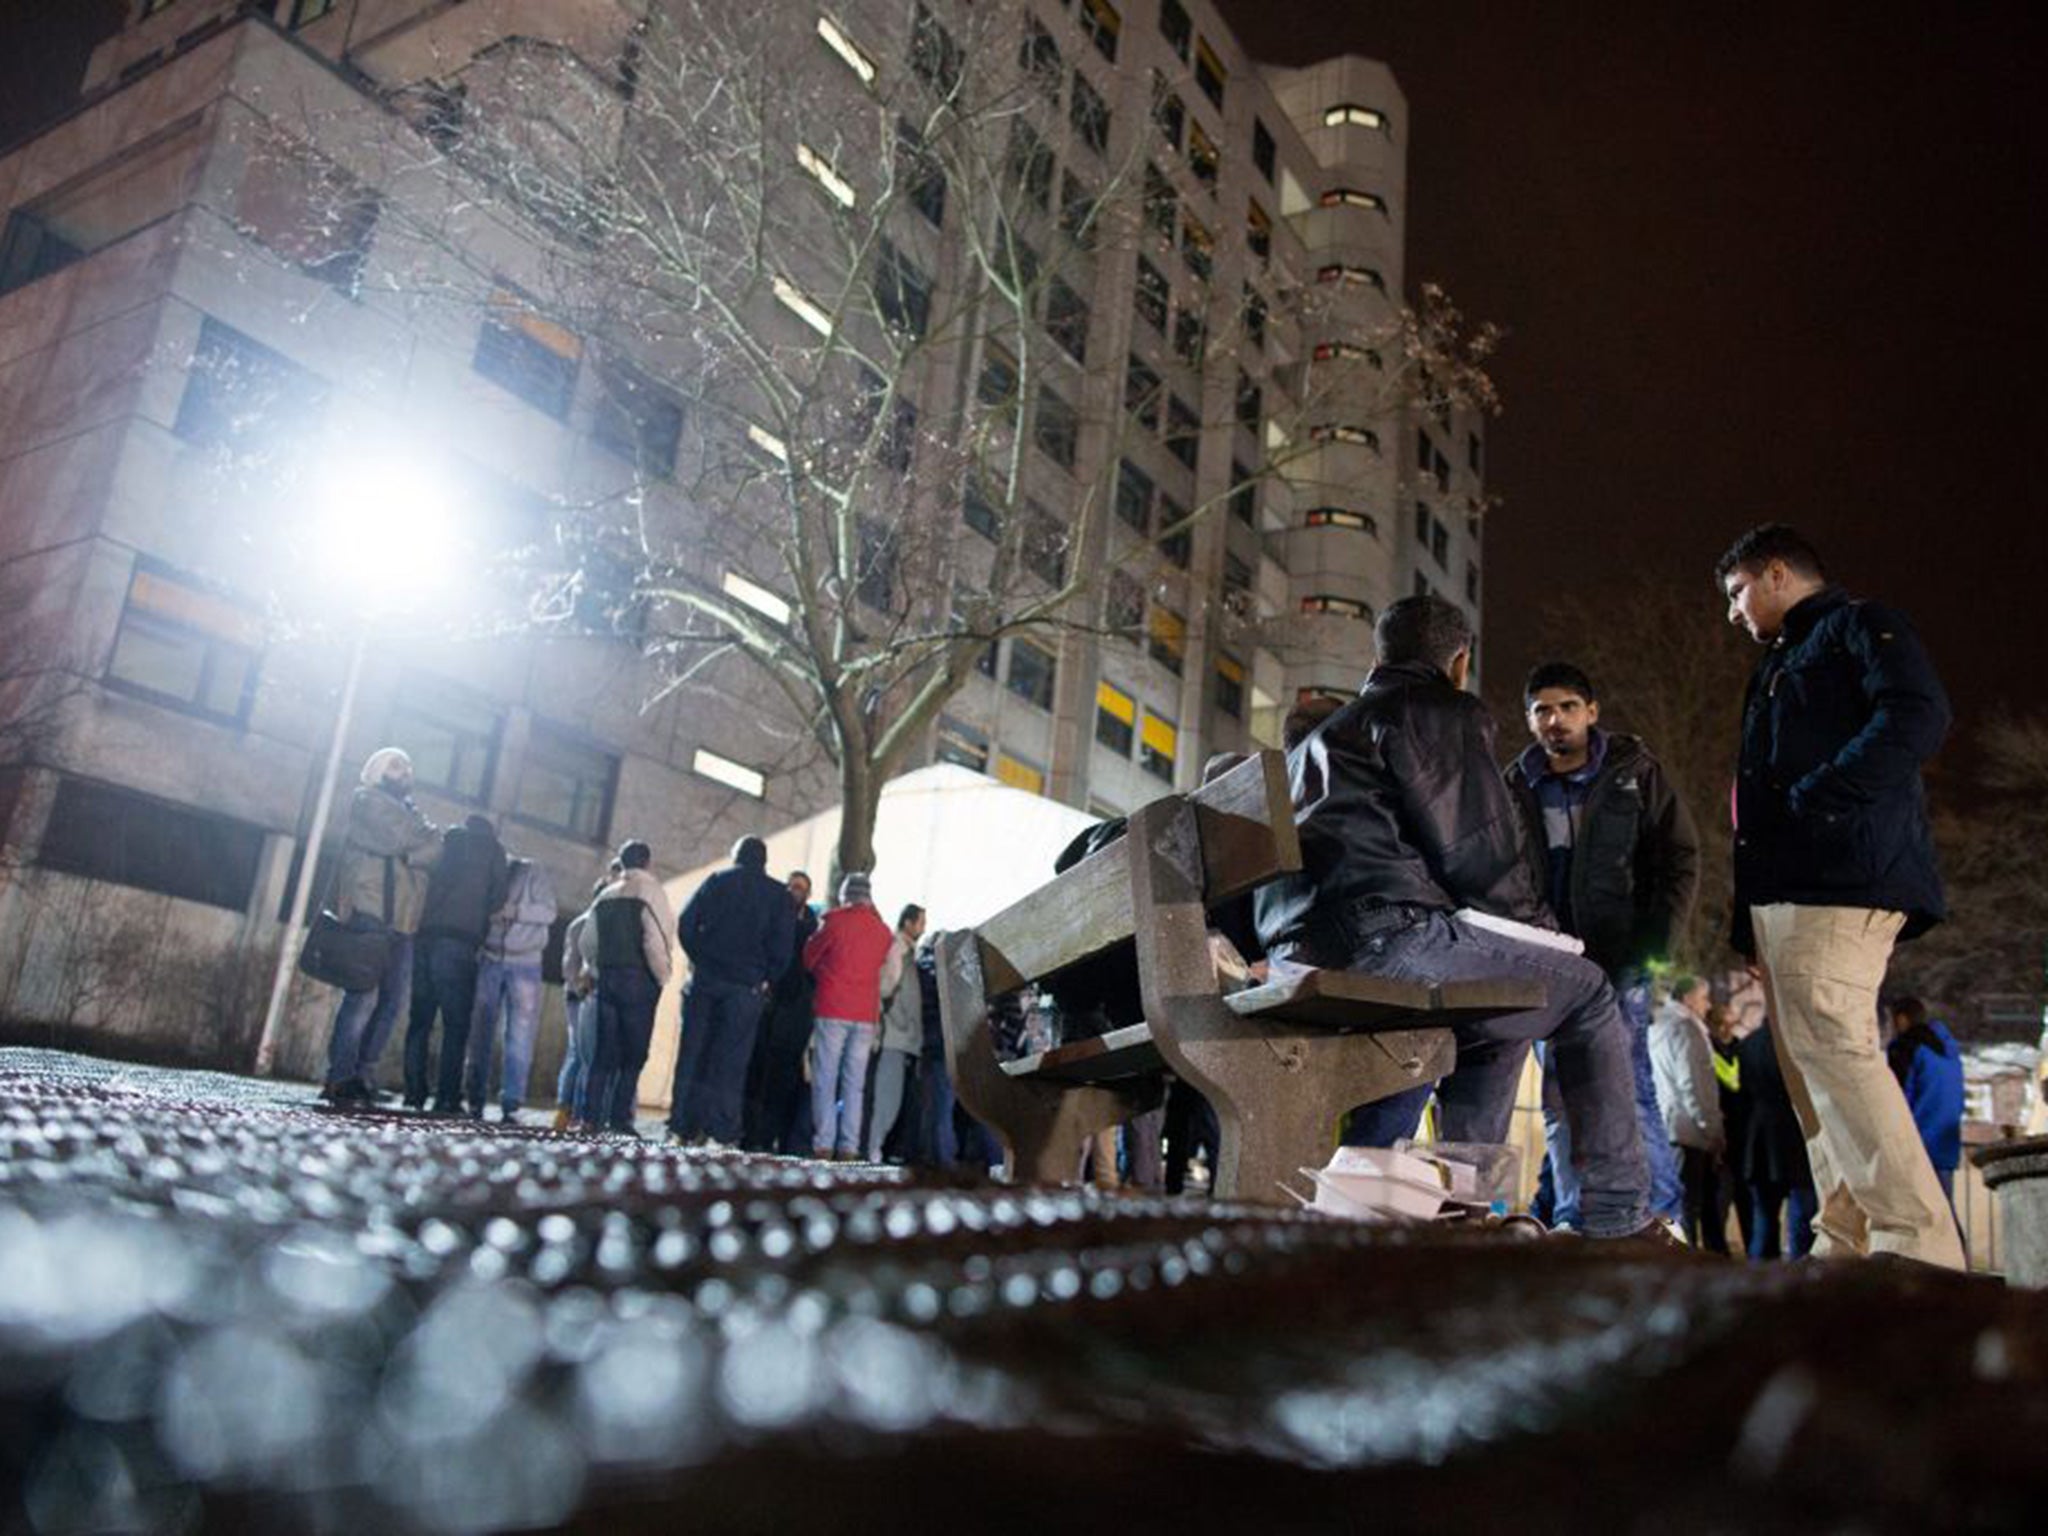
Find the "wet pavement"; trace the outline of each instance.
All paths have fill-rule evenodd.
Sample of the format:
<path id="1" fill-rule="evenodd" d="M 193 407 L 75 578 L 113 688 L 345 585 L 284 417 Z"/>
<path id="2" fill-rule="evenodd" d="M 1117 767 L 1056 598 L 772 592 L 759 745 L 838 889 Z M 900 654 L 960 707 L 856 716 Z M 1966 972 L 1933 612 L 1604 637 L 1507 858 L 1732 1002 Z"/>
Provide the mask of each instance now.
<path id="1" fill-rule="evenodd" d="M 2040 1529 L 2048 1500 L 2048 1300 L 1997 1283 L 1881 1264 L 1760 1267 L 1440 1228 L 1369 1228 L 1261 1208 L 914 1179 L 899 1170 L 731 1154 L 402 1114 L 328 1111 L 306 1087 L 24 1050 L 0 1054 L 0 1532 L 312 1531 L 1044 1529 L 1048 1525 L 1269 1531 L 1423 1527 L 1639 1531 Z"/>

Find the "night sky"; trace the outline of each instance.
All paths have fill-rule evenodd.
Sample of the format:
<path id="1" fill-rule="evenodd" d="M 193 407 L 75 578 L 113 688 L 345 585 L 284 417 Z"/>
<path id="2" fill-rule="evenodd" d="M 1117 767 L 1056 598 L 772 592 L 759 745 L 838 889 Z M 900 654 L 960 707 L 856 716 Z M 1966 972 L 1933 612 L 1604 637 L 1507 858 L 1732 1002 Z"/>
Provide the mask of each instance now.
<path id="1" fill-rule="evenodd" d="M 1697 587 L 1702 625 L 1720 621 L 1709 579 L 1712 560 L 1745 526 L 1774 517 L 1800 525 L 1849 587 L 1903 607 L 1923 630 L 1968 725 L 1997 704 L 2048 713 L 2042 587 L 2048 502 L 2030 462 L 2048 436 L 2038 379 L 2048 312 L 2029 210 L 2048 183 L 2039 87 L 2043 27 L 2023 4 L 1770 6 L 1413 0 L 1316 4 L 1221 0 L 1251 52 L 1281 64 L 1352 50 L 1390 62 L 1410 102 L 1408 286 L 1441 279 L 1465 310 L 1513 332 L 1497 370 L 1507 407 L 1491 433 L 1488 489 L 1504 498 L 1489 527 L 1484 560 L 1490 672 L 1511 687 L 1531 660 L 1535 612 L 1550 594 L 1659 580 Z"/>
<path id="2" fill-rule="evenodd" d="M 2039 574 L 2048 556 L 2033 454 L 2048 438 L 2036 372 L 2048 326 L 2027 206 L 2048 183 L 2044 114 L 2025 95 L 2043 72 L 2042 26 L 2022 3 L 1721 6 L 1579 0 L 1223 0 L 1248 48 L 1279 63 L 1353 50 L 1389 61 L 1410 100 L 1409 286 L 1441 279 L 1470 315 L 1500 321 L 1513 333 L 1497 370 L 1508 408 L 1490 433 L 1489 488 L 1502 498 L 1485 546 L 1489 670 L 1509 684 L 1530 661 L 1537 610 L 1550 595 L 1658 580 L 1697 587 L 1702 625 L 1720 622 L 1707 570 L 1740 529 L 1773 516 L 1800 524 L 1852 588 L 1897 603 L 1917 619 L 1969 725 L 1997 704 L 2048 712 Z M 0 0 L 0 141 L 62 103 L 96 17 L 119 16 L 119 0 Z M 1134 0 L 1129 25 L 1149 25 L 1146 0 Z"/>

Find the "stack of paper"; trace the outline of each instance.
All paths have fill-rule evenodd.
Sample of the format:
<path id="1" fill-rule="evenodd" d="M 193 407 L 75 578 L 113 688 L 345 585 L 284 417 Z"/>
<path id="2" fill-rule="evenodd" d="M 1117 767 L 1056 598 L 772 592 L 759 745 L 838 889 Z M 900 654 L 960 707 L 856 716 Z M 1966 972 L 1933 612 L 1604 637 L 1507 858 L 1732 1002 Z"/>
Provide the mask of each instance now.
<path id="1" fill-rule="evenodd" d="M 1326 1168 L 1300 1170 L 1314 1183 L 1315 1193 L 1309 1208 L 1336 1215 L 1365 1220 L 1434 1218 L 1447 1200 L 1470 1201 L 1477 1196 L 1473 1170 L 1469 1165 L 1447 1161 L 1409 1150 L 1340 1147 Z"/>

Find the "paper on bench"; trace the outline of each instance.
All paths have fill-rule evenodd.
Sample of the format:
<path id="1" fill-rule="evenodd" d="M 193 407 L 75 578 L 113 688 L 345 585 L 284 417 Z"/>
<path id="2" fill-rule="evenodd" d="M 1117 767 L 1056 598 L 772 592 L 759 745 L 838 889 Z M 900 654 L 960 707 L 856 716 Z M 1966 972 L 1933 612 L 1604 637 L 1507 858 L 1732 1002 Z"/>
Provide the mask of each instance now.
<path id="1" fill-rule="evenodd" d="M 1584 943 L 1577 937 L 1472 909 L 1458 909 L 1454 916 L 1457 921 L 1516 940 L 1539 945 L 1577 955 L 1584 953 Z"/>

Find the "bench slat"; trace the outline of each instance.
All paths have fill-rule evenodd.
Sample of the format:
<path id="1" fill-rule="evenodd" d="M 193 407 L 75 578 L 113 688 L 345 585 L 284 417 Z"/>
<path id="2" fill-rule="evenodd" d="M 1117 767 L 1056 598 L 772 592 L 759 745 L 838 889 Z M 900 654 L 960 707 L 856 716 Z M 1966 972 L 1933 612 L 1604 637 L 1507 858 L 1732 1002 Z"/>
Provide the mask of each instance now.
<path id="1" fill-rule="evenodd" d="M 1303 1024 L 1329 1029 L 1369 1028 L 1385 1020 L 1411 1021 L 1411 1016 L 1430 1013 L 1434 1002 L 1430 987 L 1417 983 L 1338 970 L 1311 969 L 1290 972 L 1283 977 L 1227 996 L 1223 1001 L 1239 1017 L 1264 1021 Z"/>
<path id="2" fill-rule="evenodd" d="M 1152 1041 L 1149 1026 L 1142 1022 L 1000 1064 L 1005 1073 L 1014 1077 L 1037 1077 L 1084 1083 L 1112 1080 L 1162 1070 L 1164 1065 Z"/>
<path id="3" fill-rule="evenodd" d="M 1119 840 L 983 923 L 978 930 L 986 996 L 997 997 L 1133 937 L 1129 840 Z M 1193 794 L 1202 845 L 1205 898 L 1212 905 L 1301 867 L 1301 852 L 1282 756 L 1263 751 Z"/>

